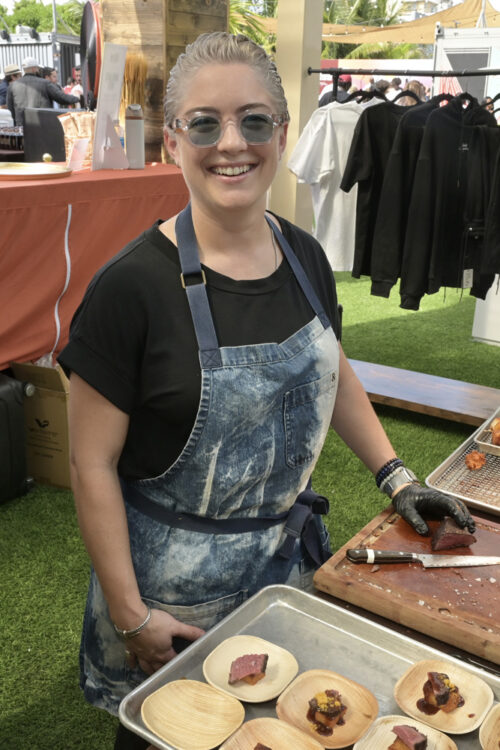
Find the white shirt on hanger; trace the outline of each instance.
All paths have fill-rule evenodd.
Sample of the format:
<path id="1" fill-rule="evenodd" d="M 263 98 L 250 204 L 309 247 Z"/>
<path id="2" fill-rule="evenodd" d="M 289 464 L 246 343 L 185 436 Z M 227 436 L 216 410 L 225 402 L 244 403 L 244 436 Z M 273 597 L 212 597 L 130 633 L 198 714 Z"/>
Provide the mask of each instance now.
<path id="1" fill-rule="evenodd" d="M 299 138 L 288 163 L 288 168 L 298 177 L 299 181 L 310 184 L 315 222 L 313 233 L 324 249 L 334 271 L 352 271 L 354 250 L 357 185 L 348 193 L 344 193 L 339 187 L 347 160 L 355 126 L 360 115 L 363 111 L 363 107 L 354 101 L 344 103 L 333 102 L 314 111 Z"/>

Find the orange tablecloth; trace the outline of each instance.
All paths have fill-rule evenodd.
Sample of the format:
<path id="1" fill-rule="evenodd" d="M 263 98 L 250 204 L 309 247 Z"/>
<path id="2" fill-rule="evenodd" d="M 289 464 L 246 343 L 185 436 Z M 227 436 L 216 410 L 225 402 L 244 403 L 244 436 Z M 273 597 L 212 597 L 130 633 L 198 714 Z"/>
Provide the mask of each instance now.
<path id="1" fill-rule="evenodd" d="M 54 180 L 0 181 L 0 370 L 7 368 L 12 361 L 32 361 L 47 353 L 60 351 L 67 341 L 70 321 L 94 272 L 132 239 L 158 219 L 167 219 L 187 205 L 188 193 L 180 170 L 175 166 L 159 164 L 147 166 L 145 170 L 111 170 L 89 171 Z"/>

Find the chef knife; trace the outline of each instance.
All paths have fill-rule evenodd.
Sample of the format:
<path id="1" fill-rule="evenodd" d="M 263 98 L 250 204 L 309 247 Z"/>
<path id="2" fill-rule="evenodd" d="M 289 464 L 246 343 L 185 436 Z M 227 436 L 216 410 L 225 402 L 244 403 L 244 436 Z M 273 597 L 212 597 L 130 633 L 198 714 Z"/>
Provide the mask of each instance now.
<path id="1" fill-rule="evenodd" d="M 346 553 L 349 560 L 356 563 L 397 563 L 420 562 L 425 568 L 436 567 L 470 567 L 490 565 L 500 565 L 500 557 L 469 555 L 471 556 L 457 555 L 441 555 L 363 548 L 356 549 L 348 549 Z"/>

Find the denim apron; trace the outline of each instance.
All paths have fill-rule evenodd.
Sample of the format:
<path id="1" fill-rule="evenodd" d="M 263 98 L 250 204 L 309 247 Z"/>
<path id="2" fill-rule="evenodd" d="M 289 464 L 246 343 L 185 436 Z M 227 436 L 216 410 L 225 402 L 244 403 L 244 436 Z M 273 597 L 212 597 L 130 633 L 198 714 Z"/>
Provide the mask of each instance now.
<path id="1" fill-rule="evenodd" d="M 264 586 L 281 582 L 306 588 L 315 569 L 330 556 L 329 537 L 319 514 L 328 512 L 328 502 L 311 491 L 309 480 L 327 434 L 337 390 L 339 347 L 329 321 L 291 246 L 272 221 L 267 220 L 316 317 L 283 342 L 219 348 L 201 268 L 189 205 L 177 218 L 176 231 L 181 269 L 198 343 L 201 368 L 201 394 L 195 425 L 178 459 L 160 476 L 121 484 L 127 512 L 132 557 L 142 599 L 147 605 L 164 610 L 183 622 L 208 629 Z M 99 582 L 92 571 L 80 653 L 81 684 L 88 701 L 116 714 L 120 700 L 145 678 L 143 671 L 127 667 L 123 642 L 116 636 Z"/>

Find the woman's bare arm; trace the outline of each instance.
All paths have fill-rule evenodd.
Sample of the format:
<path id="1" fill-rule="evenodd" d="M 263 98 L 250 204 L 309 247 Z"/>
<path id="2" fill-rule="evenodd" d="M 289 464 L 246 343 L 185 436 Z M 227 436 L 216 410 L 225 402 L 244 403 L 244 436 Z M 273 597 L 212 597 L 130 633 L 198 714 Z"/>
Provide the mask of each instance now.
<path id="1" fill-rule="evenodd" d="M 69 409 L 72 483 L 81 533 L 107 602 L 111 619 L 120 629 L 131 630 L 143 622 L 148 610 L 141 597 L 132 562 L 126 513 L 117 471 L 118 462 L 126 438 L 129 421 L 128 415 L 121 411 L 76 374 L 71 374 Z M 192 641 L 204 632 L 200 629 L 180 623 L 165 612 L 155 609 L 147 626 L 140 634 L 127 642 L 127 648 L 133 651 L 144 671 L 150 673 L 174 656 L 171 638 L 177 634 Z"/>
<path id="2" fill-rule="evenodd" d="M 340 349 L 339 383 L 336 400 L 331 422 L 333 428 L 373 474 L 377 472 L 385 463 L 396 456 L 395 452 L 374 410 L 362 385 L 348 361 L 341 347 Z"/>

